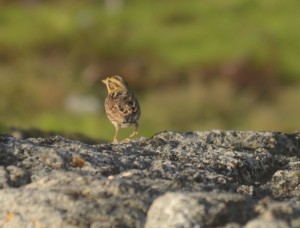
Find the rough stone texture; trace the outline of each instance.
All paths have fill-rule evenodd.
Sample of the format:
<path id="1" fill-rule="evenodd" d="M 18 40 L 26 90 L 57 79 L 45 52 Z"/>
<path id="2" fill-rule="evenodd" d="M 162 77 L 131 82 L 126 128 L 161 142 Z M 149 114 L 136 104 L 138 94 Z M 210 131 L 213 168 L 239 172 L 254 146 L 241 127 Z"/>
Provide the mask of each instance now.
<path id="1" fill-rule="evenodd" d="M 195 192 L 191 193 L 185 192 L 183 193 L 167 193 L 154 201 L 148 213 L 148 219 L 146 225 L 146 227 L 201 227 L 208 226 L 213 227 L 220 226 L 232 221 L 240 223 L 244 223 L 254 214 L 247 212 L 252 210 L 253 202 L 244 196 L 230 193 L 221 193 L 213 192 L 214 193 Z"/>
<path id="2" fill-rule="evenodd" d="M 300 133 L 289 134 L 270 132 L 210 131 L 212 132 L 162 132 L 149 139 L 139 139 L 126 143 L 89 145 L 57 136 L 46 138 L 37 138 L 21 139 L 6 135 L 0 135 L 0 227 L 148 227 L 248 227 L 300 227 Z"/>

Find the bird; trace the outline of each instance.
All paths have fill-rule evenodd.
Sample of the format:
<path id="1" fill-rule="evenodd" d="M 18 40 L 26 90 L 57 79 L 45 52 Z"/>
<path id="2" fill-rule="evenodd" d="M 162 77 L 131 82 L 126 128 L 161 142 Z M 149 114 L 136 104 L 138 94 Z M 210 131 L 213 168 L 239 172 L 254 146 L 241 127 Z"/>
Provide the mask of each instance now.
<path id="1" fill-rule="evenodd" d="M 141 111 L 139 103 L 134 94 L 130 90 L 126 81 L 121 76 L 116 75 L 110 76 L 101 81 L 106 85 L 108 94 L 105 100 L 105 108 L 106 114 L 108 118 L 115 128 L 115 134 L 113 139 L 113 143 L 117 143 L 118 141 L 117 137 L 119 132 L 120 128 L 128 128 L 131 124 L 135 126 L 133 133 L 128 137 L 130 138 L 138 133 L 139 123 L 139 119 L 141 115 Z"/>

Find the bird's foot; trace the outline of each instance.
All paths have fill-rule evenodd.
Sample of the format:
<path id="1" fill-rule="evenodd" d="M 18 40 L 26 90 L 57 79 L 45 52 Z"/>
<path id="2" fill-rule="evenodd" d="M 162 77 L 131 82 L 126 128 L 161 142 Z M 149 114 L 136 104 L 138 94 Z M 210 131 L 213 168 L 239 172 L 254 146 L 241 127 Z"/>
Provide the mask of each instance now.
<path id="1" fill-rule="evenodd" d="M 129 137 L 121 141 L 125 143 L 129 143 L 131 140 L 131 138 Z"/>
<path id="2" fill-rule="evenodd" d="M 128 137 L 131 138 L 137 134 L 139 133 L 136 131 L 135 131 Z"/>

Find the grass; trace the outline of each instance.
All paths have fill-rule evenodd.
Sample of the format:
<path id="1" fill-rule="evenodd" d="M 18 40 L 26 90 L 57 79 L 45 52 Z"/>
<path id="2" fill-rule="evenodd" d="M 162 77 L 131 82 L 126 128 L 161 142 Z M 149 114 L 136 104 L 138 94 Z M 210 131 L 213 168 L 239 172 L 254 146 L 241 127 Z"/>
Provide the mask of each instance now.
<path id="1" fill-rule="evenodd" d="M 216 82 L 211 85 L 190 85 L 186 87 L 169 91 L 163 91 L 151 94 L 144 100 L 144 109 L 149 112 L 145 114 L 147 119 L 154 115 L 152 120 L 154 126 L 162 126 L 163 129 L 170 129 L 182 131 L 197 130 L 201 131 L 214 129 L 259 130 L 285 131 L 292 132 L 300 129 L 300 122 L 297 116 L 300 110 L 298 105 L 300 94 L 299 86 L 282 89 L 281 93 L 271 99 L 262 101 L 257 93 L 249 91 L 247 92 L 236 93 L 228 83 L 220 82 Z M 155 109 L 155 113 L 150 111 Z"/>
<path id="2" fill-rule="evenodd" d="M 300 32 L 297 28 L 300 17 L 297 11 L 300 3 L 294 0 L 284 3 L 264 1 L 239 1 L 231 0 L 226 3 L 217 0 L 208 2 L 191 1 L 187 3 L 180 1 L 175 1 L 172 5 L 167 1 L 153 3 L 149 1 L 134 1 L 127 4 L 116 14 L 109 14 L 102 5 L 85 4 L 81 3 L 70 5 L 64 7 L 53 4 L 43 4 L 30 8 L 11 6 L 1 7 L 0 47 L 4 47 L 5 54 L 15 53 L 15 58 L 30 55 L 43 55 L 43 50 L 55 47 L 65 54 L 69 61 L 76 61 L 79 57 L 126 58 L 139 54 L 141 50 L 158 60 L 176 68 L 182 67 L 187 68 L 191 64 L 204 64 L 210 62 L 227 61 L 243 57 L 250 57 L 262 62 L 266 61 L 275 53 L 280 60 L 278 69 L 289 74 L 282 75 L 284 80 L 292 79 L 299 80 L 300 69 L 295 57 L 299 57 L 297 50 L 300 44 L 297 38 L 300 36 Z"/>
<path id="3" fill-rule="evenodd" d="M 300 2 L 295 0 L 285 2 L 264 0 L 247 1 L 228 0 L 199 1 L 193 0 L 188 2 L 178 1 L 133 1 L 124 2 L 123 7 L 115 12 L 109 12 L 100 2 L 79 1 L 75 3 L 66 2 L 40 3 L 26 7 L 20 4 L 0 4 L 0 104 L 1 122 L 7 127 L 0 127 L 2 133 L 9 126 L 29 127 L 70 132 L 77 131 L 96 138 L 110 139 L 114 133 L 114 128 L 107 120 L 104 113 L 81 115 L 67 112 L 64 108 L 64 99 L 69 94 L 75 92 L 99 97 L 99 102 L 103 102 L 106 91 L 96 83 L 98 78 L 114 73 L 123 74 L 138 93 L 142 107 L 141 135 L 150 136 L 161 130 L 207 130 L 215 128 L 226 129 L 244 129 L 293 131 L 300 128 L 297 103 L 299 95 L 300 69 L 298 62 L 300 58 L 300 31 L 298 27 Z M 240 73 L 233 81 L 227 80 L 228 74 L 218 68 L 231 63 L 235 66 L 243 60 L 252 63 L 247 67 L 260 70 Z M 269 75 L 277 84 L 276 91 L 262 98 L 260 90 L 273 90 L 273 83 L 261 85 Z M 253 87 L 233 87 L 246 75 Z M 129 130 L 122 130 L 121 137 L 128 135 Z M 263 74 L 271 68 L 272 75 Z M 203 77 L 209 79 L 207 84 Z"/>
<path id="4" fill-rule="evenodd" d="M 281 93 L 277 96 L 270 100 L 261 101 L 256 93 L 246 92 L 237 95 L 229 83 L 224 82 L 216 82 L 210 86 L 198 84 L 192 84 L 181 88 L 164 90 L 158 90 L 152 93 L 139 97 L 142 110 L 139 133 L 138 137 L 142 136 L 149 137 L 161 131 L 169 130 L 180 131 L 202 131 L 215 129 L 236 130 L 281 131 L 292 132 L 300 130 L 300 121 L 298 117 L 300 110 L 298 105 L 300 96 L 299 94 L 300 88 L 299 86 L 283 88 Z M 9 120 L 12 125 L 27 128 L 33 127 L 49 131 L 53 131 L 69 133 L 77 132 L 96 139 L 100 139 L 111 140 L 114 134 L 114 128 L 103 112 L 98 114 L 77 114 L 65 112 L 46 112 L 42 113 L 38 113 L 26 119 Z M 133 127 L 120 130 L 120 139 L 125 138 L 133 131 Z"/>
<path id="5" fill-rule="evenodd" d="M 115 129 L 104 114 L 100 115 L 90 114 L 81 115 L 83 114 L 78 114 L 62 112 L 47 112 L 38 114 L 33 118 L 29 118 L 25 121 L 16 120 L 11 120 L 10 122 L 12 126 L 17 126 L 26 129 L 34 128 L 41 129 L 45 131 L 57 132 L 61 132 L 63 134 L 80 133 L 92 138 L 97 139 L 101 139 L 111 141 L 115 133 Z M 151 128 L 151 124 L 141 120 L 141 127 L 138 136 L 148 137 L 156 133 L 155 129 Z M 132 132 L 135 127 L 129 127 L 131 128 L 121 129 L 119 133 L 119 139 L 124 139 L 129 136 Z M 8 130 L 5 126 L 1 127 L 0 125 L 0 131 L 4 132 Z"/>

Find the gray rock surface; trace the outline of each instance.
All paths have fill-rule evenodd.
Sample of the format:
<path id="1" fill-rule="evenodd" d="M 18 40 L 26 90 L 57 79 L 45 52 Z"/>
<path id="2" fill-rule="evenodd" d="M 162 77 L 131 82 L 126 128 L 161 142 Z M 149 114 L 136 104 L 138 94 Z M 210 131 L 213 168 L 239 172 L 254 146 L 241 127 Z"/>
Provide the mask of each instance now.
<path id="1" fill-rule="evenodd" d="M 162 132 L 149 139 L 138 139 L 127 143 L 90 145 L 60 137 L 19 139 L 8 135 L 0 135 L 0 227 L 148 227 L 248 227 L 300 227 L 300 133 L 288 134 L 272 132 L 210 131 L 212 132 Z"/>

